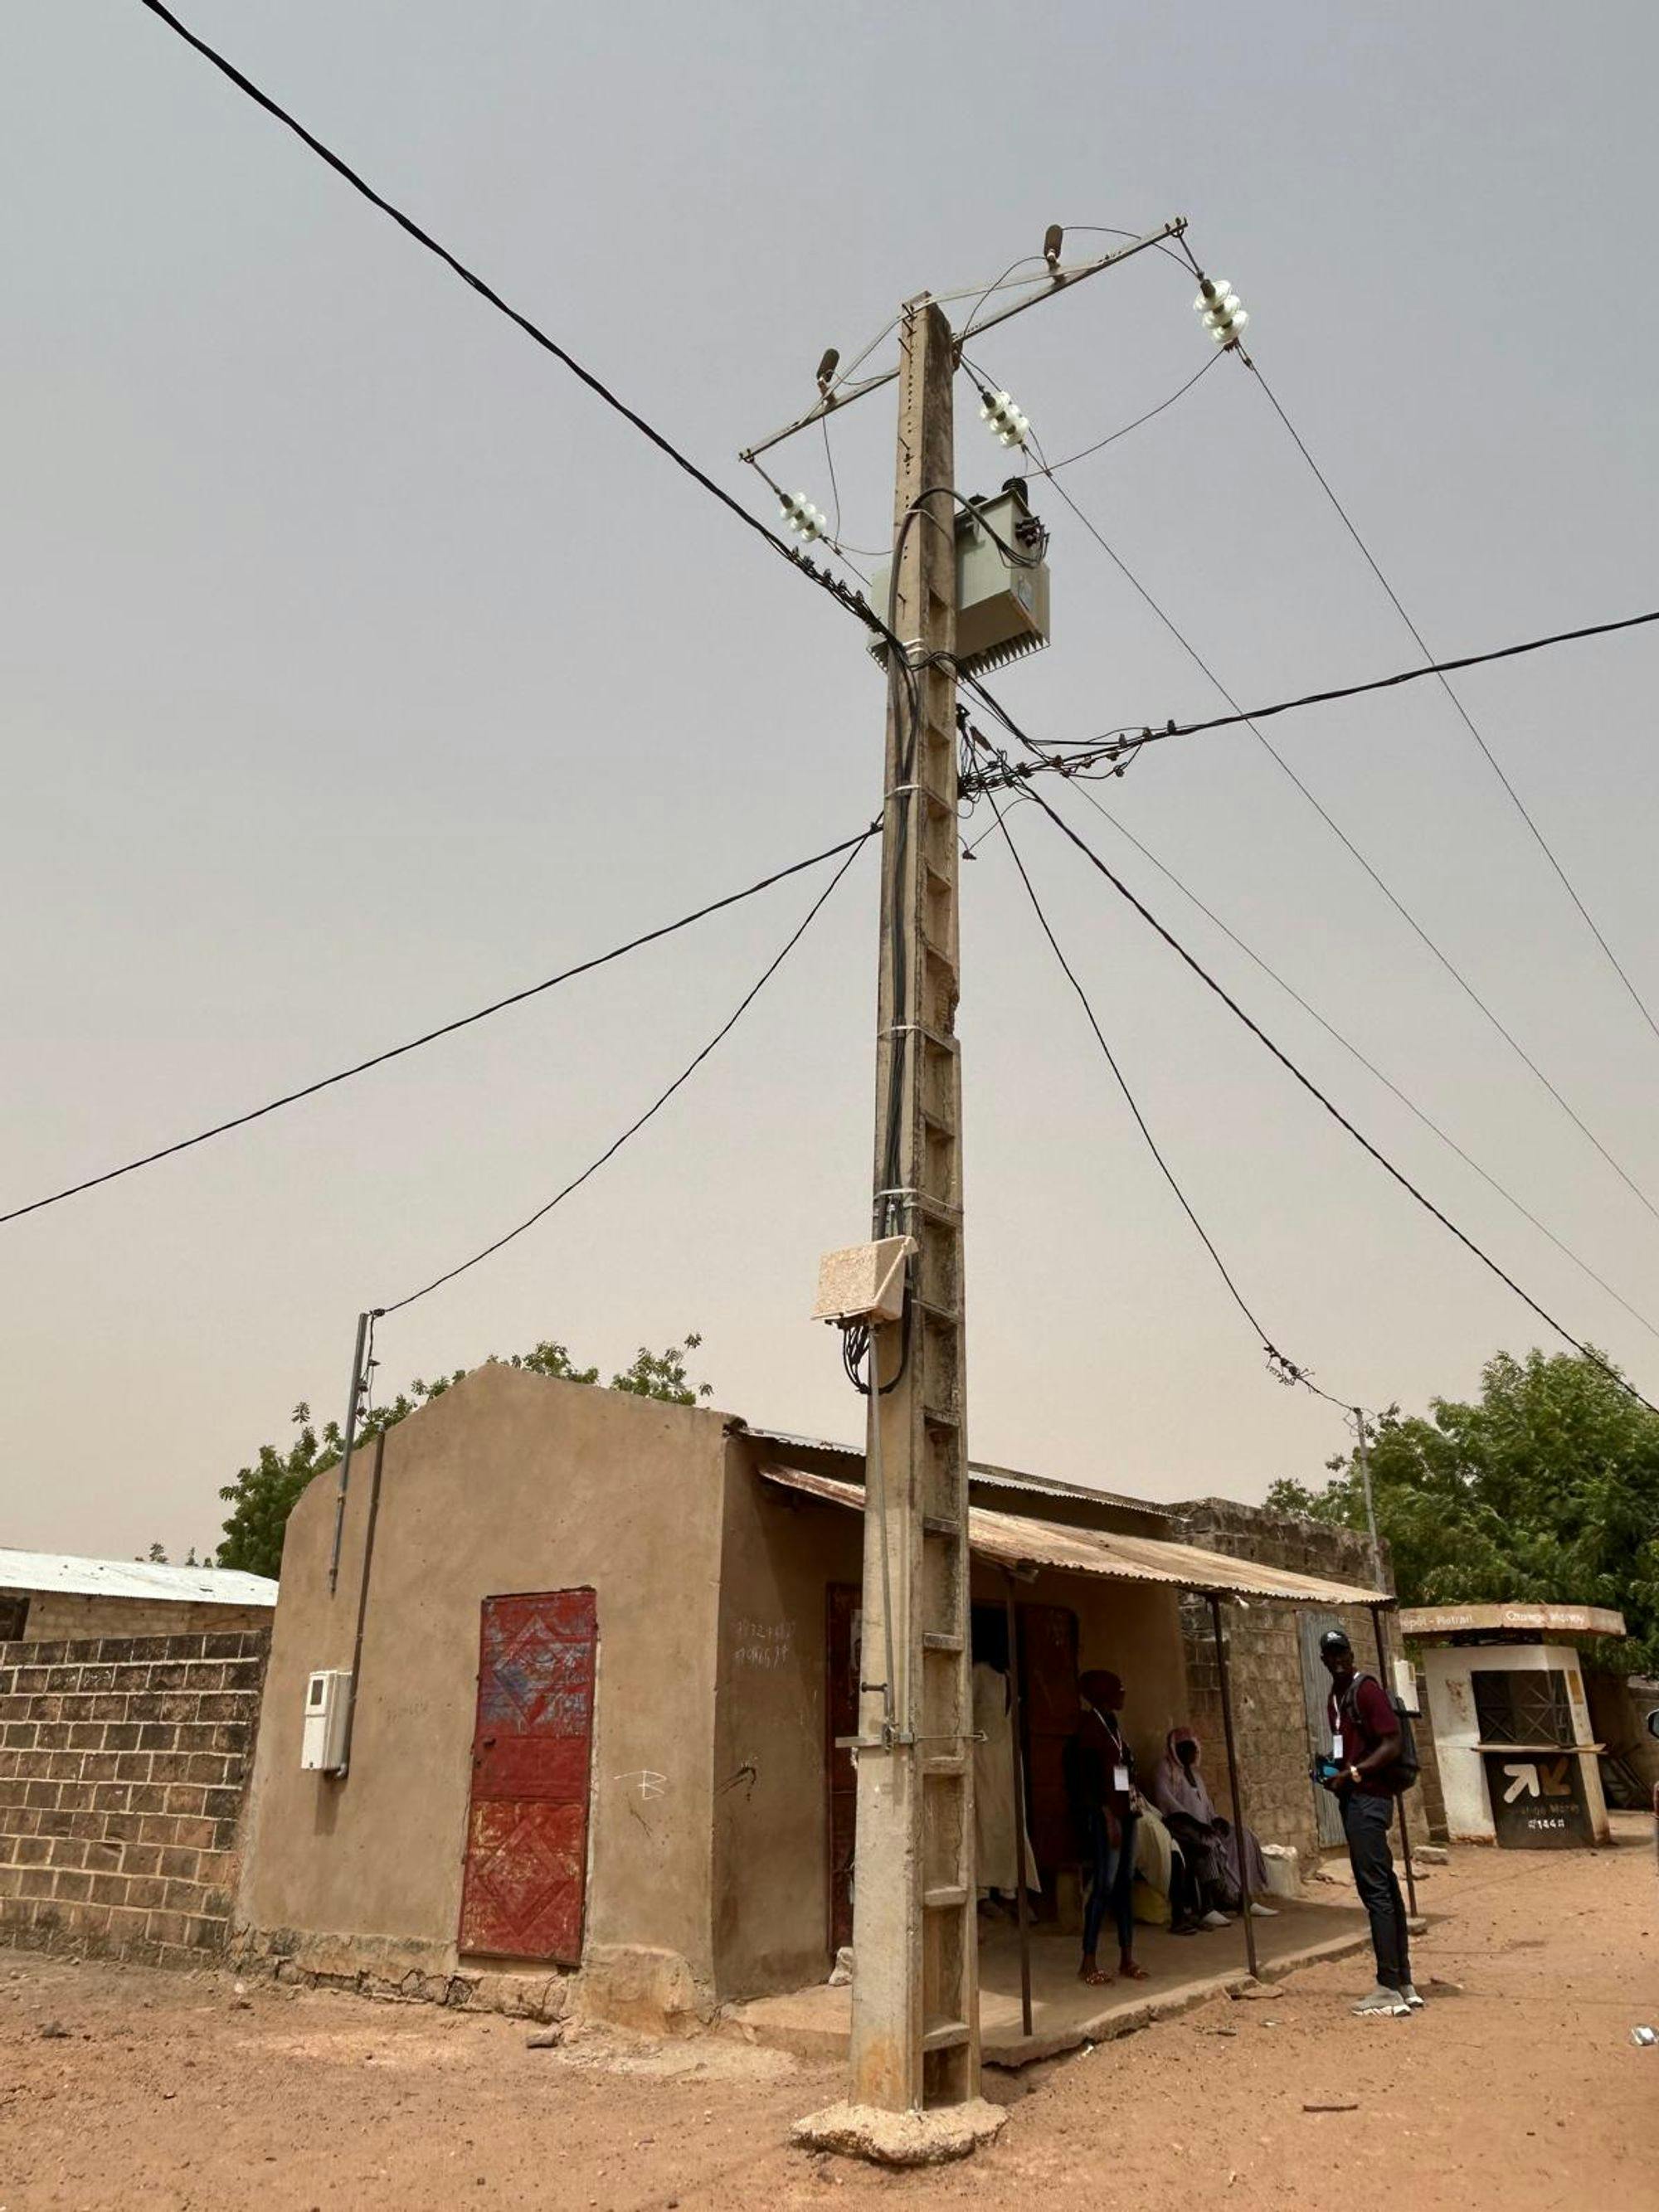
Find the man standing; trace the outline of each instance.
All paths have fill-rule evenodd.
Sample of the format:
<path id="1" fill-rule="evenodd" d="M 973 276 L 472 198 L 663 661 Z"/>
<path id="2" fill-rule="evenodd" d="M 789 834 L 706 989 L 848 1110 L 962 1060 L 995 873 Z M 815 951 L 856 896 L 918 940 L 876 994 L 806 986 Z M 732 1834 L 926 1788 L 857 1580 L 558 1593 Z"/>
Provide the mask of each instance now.
<path id="1" fill-rule="evenodd" d="M 1423 2004 L 1412 1984 L 1407 1914 L 1389 1843 L 1395 1796 L 1390 1774 L 1403 1749 L 1399 1720 L 1385 1692 L 1374 1677 L 1358 1674 L 1351 1641 L 1342 1630 L 1332 1629 L 1322 1636 L 1319 1652 L 1333 1681 L 1328 1708 L 1334 1771 L 1324 1783 L 1338 1800 L 1358 1893 L 1369 1915 L 1376 1967 L 1376 1987 L 1353 2008 L 1357 2014 L 1403 2017 Z"/>

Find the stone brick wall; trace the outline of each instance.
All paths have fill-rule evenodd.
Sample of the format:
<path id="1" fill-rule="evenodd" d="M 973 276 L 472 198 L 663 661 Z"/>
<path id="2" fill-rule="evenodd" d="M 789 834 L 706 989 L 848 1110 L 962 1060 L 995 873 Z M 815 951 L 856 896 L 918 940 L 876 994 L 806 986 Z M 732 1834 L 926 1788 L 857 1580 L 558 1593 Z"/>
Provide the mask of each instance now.
<path id="1" fill-rule="evenodd" d="M 1317 1863 L 1320 1846 L 1309 1767 L 1313 1753 L 1305 1713 L 1297 1606 L 1254 1600 L 1224 1604 L 1236 1732 L 1248 1822 L 1263 1841 L 1295 1846 L 1304 1874 Z M 1359 1534 L 1227 1500 L 1208 1499 L 1173 1509 L 1179 1523 L 1172 1534 L 1183 1542 L 1349 1585 L 1372 1584 L 1370 1540 Z M 1211 1794 L 1224 1812 L 1228 1782 L 1217 1666 L 1208 1603 L 1190 1594 L 1182 1602 L 1192 1724 L 1204 1741 Z M 1368 1608 L 1336 1609 L 1364 1668 L 1376 1672 L 1375 1636 Z M 1425 1834 L 1421 1790 L 1407 1799 L 1413 1837 Z M 1401 1649 L 1396 1634 L 1389 1641 L 1391 1656 Z M 1420 1744 L 1428 1733 L 1425 1722 L 1417 1731 Z"/>
<path id="2" fill-rule="evenodd" d="M 164 1964 L 192 1964 L 224 1948 L 235 1883 L 240 1817 L 257 1728 L 270 1632 L 264 1628 L 203 1633 L 0 1644 L 0 1942 L 73 1948 Z"/>

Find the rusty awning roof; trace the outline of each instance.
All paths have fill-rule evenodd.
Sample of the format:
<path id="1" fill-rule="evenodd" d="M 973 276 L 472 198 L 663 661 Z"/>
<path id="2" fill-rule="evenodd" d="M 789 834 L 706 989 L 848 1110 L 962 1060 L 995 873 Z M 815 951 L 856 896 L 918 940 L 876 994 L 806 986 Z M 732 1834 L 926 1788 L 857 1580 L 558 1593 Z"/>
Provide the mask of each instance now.
<path id="1" fill-rule="evenodd" d="M 1043 1567 L 1103 1578 L 1292 1602 L 1384 1607 L 1394 1602 L 1389 1593 L 1334 1583 L 1180 1543 L 1048 1522 L 1000 1511 L 969 1506 L 969 1544 L 974 1553 L 1009 1568 Z M 862 1513 L 866 1498 L 862 1486 L 778 1464 L 767 1464 L 759 1470 L 764 1481 L 827 1504 Z"/>

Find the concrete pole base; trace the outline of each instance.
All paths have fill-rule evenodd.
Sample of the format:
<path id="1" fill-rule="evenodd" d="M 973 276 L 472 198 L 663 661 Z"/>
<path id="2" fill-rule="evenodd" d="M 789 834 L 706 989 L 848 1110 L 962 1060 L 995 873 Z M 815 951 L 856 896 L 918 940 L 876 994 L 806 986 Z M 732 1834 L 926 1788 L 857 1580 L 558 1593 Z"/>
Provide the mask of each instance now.
<path id="1" fill-rule="evenodd" d="M 798 2122 L 792 2130 L 792 2141 L 799 2147 L 855 2156 L 885 2166 L 910 2166 L 939 2164 L 966 2156 L 996 2136 L 1006 2119 L 1006 2110 L 981 2098 L 965 2103 L 918 2112 L 897 2112 L 841 2101 Z"/>

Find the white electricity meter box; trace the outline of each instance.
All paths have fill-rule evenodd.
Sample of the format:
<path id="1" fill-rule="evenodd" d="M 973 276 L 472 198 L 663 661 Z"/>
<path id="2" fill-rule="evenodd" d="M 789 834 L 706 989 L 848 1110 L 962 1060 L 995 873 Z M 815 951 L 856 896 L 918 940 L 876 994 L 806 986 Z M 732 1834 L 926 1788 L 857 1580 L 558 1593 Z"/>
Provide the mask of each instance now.
<path id="1" fill-rule="evenodd" d="M 1050 635 L 1049 577 L 1042 526 L 1029 508 L 1021 479 L 1015 478 L 994 497 L 974 499 L 956 514 L 957 599 L 955 663 L 968 674 L 992 669 L 1048 645 Z M 890 567 L 883 567 L 872 579 L 871 605 L 885 621 L 889 602 Z M 884 638 L 871 641 L 871 653 L 884 665 L 888 648 Z"/>
<path id="2" fill-rule="evenodd" d="M 337 1773 L 345 1765 L 346 1728 L 350 1699 L 352 1674 L 347 1669 L 325 1669 L 312 1672 L 308 1676 L 302 1729 L 301 1770 Z"/>

